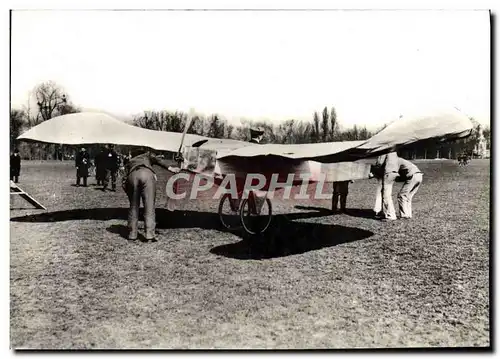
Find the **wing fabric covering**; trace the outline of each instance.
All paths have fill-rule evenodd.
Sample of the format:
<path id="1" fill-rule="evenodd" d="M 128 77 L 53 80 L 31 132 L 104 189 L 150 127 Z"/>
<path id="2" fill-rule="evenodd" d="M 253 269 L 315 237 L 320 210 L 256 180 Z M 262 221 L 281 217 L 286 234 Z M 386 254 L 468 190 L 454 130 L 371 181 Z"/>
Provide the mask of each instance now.
<path id="1" fill-rule="evenodd" d="M 262 160 L 262 157 L 281 158 L 285 160 L 312 161 L 327 163 L 354 161 L 397 150 L 402 147 L 422 141 L 430 140 L 443 141 L 456 139 L 467 136 L 471 133 L 473 125 L 469 118 L 456 110 L 398 120 L 368 140 L 291 145 L 277 144 L 253 144 L 248 142 L 226 139 L 215 139 L 187 133 L 184 142 L 184 146 L 192 146 L 216 152 L 217 160 L 228 160 L 232 158 Z M 88 144 L 102 144 L 111 143 L 121 145 L 143 146 L 162 151 L 176 152 L 181 144 L 182 133 L 150 130 L 132 126 L 103 113 L 83 112 L 55 117 L 32 128 L 17 138 L 21 140 L 73 145 Z"/>
<path id="2" fill-rule="evenodd" d="M 228 174 L 234 174 L 239 178 L 245 178 L 248 173 L 264 175 L 268 183 L 276 173 L 280 183 L 286 183 L 290 174 L 294 181 L 306 174 L 309 181 L 327 180 L 326 182 L 368 178 L 369 164 L 362 161 L 409 145 L 428 140 L 445 141 L 462 138 L 471 134 L 473 125 L 469 118 L 458 111 L 448 111 L 430 115 L 413 117 L 399 120 L 368 140 L 306 144 L 285 145 L 275 144 L 253 144 L 248 142 L 225 139 L 215 139 L 186 133 L 184 140 L 184 151 L 186 160 L 183 167 L 190 172 L 201 173 L 214 177 L 223 177 Z M 55 117 L 36 126 L 19 136 L 18 140 L 71 145 L 92 144 L 112 144 L 148 147 L 160 151 L 177 152 L 181 143 L 182 133 L 149 130 L 127 124 L 103 113 L 83 112 Z"/>
<path id="3" fill-rule="evenodd" d="M 162 151 L 177 152 L 181 142 L 182 133 L 150 130 L 127 124 L 104 113 L 84 112 L 81 113 L 69 114 L 56 117 L 46 121 L 32 128 L 17 138 L 21 140 L 71 145 L 92 144 L 106 144 L 142 146 Z M 185 135 L 184 144 L 189 145 L 193 143 L 208 139 L 207 137 L 189 134 Z"/>
<path id="4" fill-rule="evenodd" d="M 462 138 L 470 135 L 473 125 L 469 118 L 457 110 L 452 110 L 428 115 L 417 116 L 406 119 L 402 119 L 394 122 L 376 135 L 366 141 L 352 141 L 294 145 L 279 145 L 275 144 L 248 146 L 241 147 L 232 151 L 226 151 L 216 157 L 220 159 L 228 157 L 248 157 L 275 156 L 297 160 L 310 160 L 325 163 L 331 163 L 357 160 L 371 157 L 397 150 L 405 146 L 422 141 L 434 140 L 439 141 L 447 141 Z"/>

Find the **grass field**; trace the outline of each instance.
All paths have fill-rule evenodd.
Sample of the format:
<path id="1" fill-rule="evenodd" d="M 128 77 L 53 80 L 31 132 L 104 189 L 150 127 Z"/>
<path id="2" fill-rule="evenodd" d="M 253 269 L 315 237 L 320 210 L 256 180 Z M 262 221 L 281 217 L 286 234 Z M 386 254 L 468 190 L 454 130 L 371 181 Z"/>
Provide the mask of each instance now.
<path id="1" fill-rule="evenodd" d="M 157 243 L 130 242 L 125 240 L 128 200 L 122 191 L 104 193 L 93 187 L 73 187 L 75 170 L 72 163 L 23 162 L 20 186 L 46 205 L 47 211 L 33 210 L 19 198 L 11 198 L 10 282 L 11 344 L 13 348 L 47 349 L 86 348 L 239 348 L 268 349 L 476 346 L 490 346 L 489 289 L 490 161 L 474 160 L 463 169 L 451 161 L 432 161 L 416 163 L 424 172 L 424 182 L 414 199 L 414 217 L 411 221 L 381 222 L 370 218 L 376 184 L 374 180 L 358 181 L 351 185 L 348 203 L 351 214 L 332 215 L 317 208 L 329 208 L 329 201 L 273 201 L 274 226 L 262 243 L 256 243 L 220 229 L 216 201 L 189 202 L 184 211 L 163 211 L 165 174 L 159 173 L 157 222 Z"/>

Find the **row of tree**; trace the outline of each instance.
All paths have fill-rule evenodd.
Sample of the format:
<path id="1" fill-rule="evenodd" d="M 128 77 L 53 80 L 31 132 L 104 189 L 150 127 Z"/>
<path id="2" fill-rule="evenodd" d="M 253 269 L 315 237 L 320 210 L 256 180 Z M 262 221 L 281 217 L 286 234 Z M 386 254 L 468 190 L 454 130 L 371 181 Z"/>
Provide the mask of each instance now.
<path id="1" fill-rule="evenodd" d="M 321 120 L 318 112 L 314 112 L 312 122 L 290 119 L 278 124 L 274 124 L 268 121 L 254 121 L 245 119 L 241 119 L 241 125 L 237 126 L 232 125 L 226 120 L 217 115 L 206 116 L 196 115 L 192 117 L 191 123 L 188 133 L 217 138 L 222 138 L 242 140 L 248 140 L 250 127 L 261 127 L 264 131 L 266 141 L 271 143 L 288 144 L 315 143 L 319 142 L 336 141 L 364 140 L 369 138 L 374 134 L 366 128 L 355 125 L 353 127 L 344 129 L 339 126 L 335 109 L 333 107 L 330 112 L 326 106 L 322 112 Z M 173 112 L 165 111 L 146 111 L 141 115 L 134 117 L 133 124 L 139 127 L 162 131 L 183 132 L 189 115 L 180 111 Z"/>
<path id="2" fill-rule="evenodd" d="M 60 86 L 53 82 L 49 81 L 37 85 L 29 95 L 27 105 L 20 109 L 11 109 L 10 114 L 10 142 L 11 150 L 15 147 L 19 148 L 23 158 L 28 159 L 65 159 L 67 153 L 73 152 L 72 149 L 56 145 L 35 143 L 17 143 L 16 138 L 25 131 L 45 121 L 54 117 L 66 114 L 80 112 L 80 109 L 72 103 Z"/>
<path id="3" fill-rule="evenodd" d="M 243 119 L 240 125 L 233 125 L 216 114 L 208 116 L 198 115 L 193 116 L 188 133 L 196 134 L 216 138 L 222 138 L 242 140 L 249 140 L 250 127 L 261 127 L 264 131 L 265 141 L 269 143 L 292 144 L 314 143 L 332 141 L 343 141 L 366 140 L 387 126 L 385 125 L 375 131 L 370 131 L 364 126 L 355 125 L 349 128 L 345 128 L 340 124 L 334 106 L 330 110 L 326 107 L 320 112 L 314 112 L 311 121 L 290 119 L 277 124 L 267 121 L 255 121 Z M 57 116 L 81 111 L 78 107 L 71 103 L 70 99 L 60 86 L 53 82 L 45 82 L 35 87 L 29 98 L 27 106 L 21 109 L 11 109 L 10 118 L 10 137 L 11 149 L 18 146 L 23 157 L 27 159 L 66 159 L 71 157 L 75 150 L 75 146 L 65 146 L 31 143 L 17 143 L 16 139 L 21 133 L 42 122 Z M 465 151 L 471 154 L 478 141 L 480 128 L 476 125 L 476 130 L 472 136 L 465 140 L 442 144 L 424 143 L 406 149 L 402 155 L 407 158 L 433 158 L 437 157 L 454 158 L 460 153 Z M 162 131 L 182 132 L 188 120 L 188 114 L 178 111 L 163 111 L 147 111 L 134 117 L 133 125 L 144 128 Z M 483 131 L 489 149 L 490 131 L 488 127 Z M 32 106 L 33 101 L 37 106 Z"/>

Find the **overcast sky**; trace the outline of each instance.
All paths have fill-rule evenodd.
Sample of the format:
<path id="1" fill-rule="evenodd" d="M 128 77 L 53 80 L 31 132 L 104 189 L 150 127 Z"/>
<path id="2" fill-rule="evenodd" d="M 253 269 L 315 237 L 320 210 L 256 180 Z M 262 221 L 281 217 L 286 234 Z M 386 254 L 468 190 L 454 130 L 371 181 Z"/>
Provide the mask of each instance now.
<path id="1" fill-rule="evenodd" d="M 238 122 L 241 117 L 277 121 L 291 118 L 311 119 L 313 111 L 321 111 L 324 106 L 335 107 L 340 121 L 345 125 L 358 124 L 377 126 L 418 110 L 454 105 L 486 125 L 490 121 L 490 25 L 488 11 L 273 11 L 267 12 L 245 11 L 13 11 L 12 18 L 11 87 L 12 107 L 26 105 L 29 91 L 41 81 L 53 80 L 64 88 L 74 103 L 84 108 L 97 109 L 123 116 L 137 114 L 144 110 L 161 109 L 217 113 Z"/>

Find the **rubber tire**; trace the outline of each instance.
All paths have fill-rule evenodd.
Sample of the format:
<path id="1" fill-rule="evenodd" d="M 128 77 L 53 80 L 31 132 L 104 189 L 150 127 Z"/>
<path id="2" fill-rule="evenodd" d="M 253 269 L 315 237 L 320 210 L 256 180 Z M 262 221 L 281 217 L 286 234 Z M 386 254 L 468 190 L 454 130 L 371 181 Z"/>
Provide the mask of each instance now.
<path id="1" fill-rule="evenodd" d="M 240 208 L 240 220 L 243 228 L 246 232 L 247 233 L 251 235 L 255 235 L 264 233 L 269 227 L 271 223 L 272 219 L 272 204 L 270 199 L 266 197 L 266 202 L 269 208 L 269 216 L 268 214 L 269 219 L 266 225 L 263 229 L 258 232 L 254 232 L 248 229 L 245 224 L 244 217 L 244 209 L 248 202 L 248 198 L 242 200 L 242 202 Z"/>
<path id="2" fill-rule="evenodd" d="M 222 211 L 224 203 L 227 199 L 230 199 L 230 195 L 229 193 L 225 193 L 222 197 L 219 203 L 219 205 L 218 212 L 220 221 L 223 227 L 227 230 L 232 231 L 236 231 L 241 229 L 242 227 L 240 222 L 240 226 L 235 226 L 233 227 L 229 226 L 225 223 L 224 223 Z"/>

